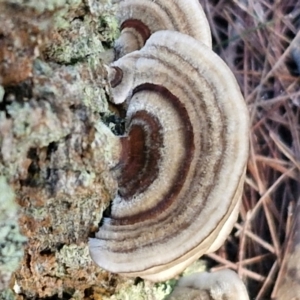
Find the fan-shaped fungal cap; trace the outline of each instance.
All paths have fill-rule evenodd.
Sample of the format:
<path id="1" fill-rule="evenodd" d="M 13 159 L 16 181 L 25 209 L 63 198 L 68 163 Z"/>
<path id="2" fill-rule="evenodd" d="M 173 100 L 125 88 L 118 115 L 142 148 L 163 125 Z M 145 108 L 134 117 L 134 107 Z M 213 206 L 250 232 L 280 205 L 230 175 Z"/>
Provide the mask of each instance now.
<path id="1" fill-rule="evenodd" d="M 181 32 L 191 36 L 207 45 L 211 48 L 211 35 L 207 19 L 201 6 L 198 0 L 172 0 L 174 1 L 158 0 L 154 1 L 150 0 L 117 0 L 118 6 L 117 17 L 120 23 L 121 33 L 115 44 L 116 58 L 122 57 L 123 55 L 142 48 L 146 41 L 152 33 L 161 30 L 173 30 Z"/>
<path id="2" fill-rule="evenodd" d="M 181 278 L 178 283 L 168 300 L 192 300 L 196 299 L 207 300 L 221 300 L 225 299 L 236 300 L 250 300 L 245 286 L 242 281 L 234 271 L 230 270 L 221 270 L 221 271 L 210 273 L 205 272 L 201 273 L 195 273 L 191 275 Z"/>
<path id="3" fill-rule="evenodd" d="M 138 276 L 154 281 L 164 280 L 173 277 L 203 254 L 216 250 L 223 242 L 229 233 L 237 216 L 244 181 L 245 169 L 248 153 L 248 112 L 235 78 L 224 62 L 210 49 L 202 43 L 184 34 L 173 31 L 160 31 L 152 35 L 142 49 L 125 56 L 113 64 L 112 68 L 122 70 L 122 77 L 112 90 L 117 103 L 128 99 L 127 124 L 127 137 L 122 138 L 123 150 L 119 188 L 119 193 L 113 201 L 110 218 L 105 218 L 95 238 L 88 241 L 92 259 L 100 266 L 109 271 L 129 276 Z"/>

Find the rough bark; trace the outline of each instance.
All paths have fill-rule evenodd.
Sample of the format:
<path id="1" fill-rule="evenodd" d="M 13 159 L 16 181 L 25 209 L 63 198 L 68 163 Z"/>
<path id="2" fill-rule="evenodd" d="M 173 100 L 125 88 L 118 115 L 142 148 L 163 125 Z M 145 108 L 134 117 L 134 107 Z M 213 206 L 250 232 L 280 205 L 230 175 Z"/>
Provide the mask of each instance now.
<path id="1" fill-rule="evenodd" d="M 99 299 L 99 295 L 111 294 L 115 286 L 114 280 L 110 275 L 93 264 L 89 256 L 87 245 L 88 236 L 97 229 L 103 211 L 108 205 L 110 199 L 116 190 L 116 183 L 109 171 L 110 167 L 114 165 L 117 154 L 116 139 L 102 124 L 102 119 L 109 117 L 107 89 L 104 70 L 99 57 L 104 50 L 103 44 L 109 45 L 116 33 L 116 25 L 113 15 L 113 7 L 109 1 L 63 1 L 1 1 L 0 6 L 0 204 L 0 290 L 7 288 L 0 297 L 8 299 L 15 293 L 17 299 L 31 299 L 49 297 Z"/>

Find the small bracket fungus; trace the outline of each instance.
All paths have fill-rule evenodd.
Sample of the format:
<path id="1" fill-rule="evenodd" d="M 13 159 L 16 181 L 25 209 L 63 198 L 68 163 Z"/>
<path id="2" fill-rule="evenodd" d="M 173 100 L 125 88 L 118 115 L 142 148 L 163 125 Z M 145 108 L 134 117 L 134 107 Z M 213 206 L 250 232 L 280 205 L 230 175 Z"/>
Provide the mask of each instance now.
<path id="1" fill-rule="evenodd" d="M 109 75 L 113 84 L 112 91 L 115 103 L 128 102 L 126 133 L 120 140 L 122 147 L 120 158 L 119 191 L 112 203 L 110 218 L 106 217 L 95 238 L 90 239 L 89 246 L 91 257 L 101 267 L 112 272 L 127 276 L 138 276 L 153 281 L 161 281 L 174 277 L 202 255 L 214 251 L 222 244 L 232 228 L 237 216 L 244 182 L 245 170 L 248 154 L 248 111 L 234 76 L 222 59 L 203 43 L 183 33 L 168 30 L 153 33 L 141 50 L 127 54 L 111 65 Z"/>
<path id="2" fill-rule="evenodd" d="M 189 35 L 202 42 L 211 48 L 211 35 L 209 25 L 201 5 L 198 0 L 172 0 L 174 1 L 158 0 L 154 1 L 150 0 L 120 0 L 116 1 L 118 4 L 117 17 L 121 30 L 121 34 L 115 43 L 115 58 L 120 58 L 126 54 L 139 49 L 143 47 L 150 35 L 159 30 L 175 30 Z"/>
<path id="3" fill-rule="evenodd" d="M 205 272 L 201 273 L 196 273 L 182 278 L 178 281 L 177 285 L 174 290 L 168 298 L 168 300 L 183 300 L 181 299 L 190 300 L 194 299 L 211 300 L 221 300 L 225 299 L 236 300 L 250 300 L 246 289 L 242 281 L 234 271 L 230 270 L 221 270 L 221 271 L 210 273 Z"/>

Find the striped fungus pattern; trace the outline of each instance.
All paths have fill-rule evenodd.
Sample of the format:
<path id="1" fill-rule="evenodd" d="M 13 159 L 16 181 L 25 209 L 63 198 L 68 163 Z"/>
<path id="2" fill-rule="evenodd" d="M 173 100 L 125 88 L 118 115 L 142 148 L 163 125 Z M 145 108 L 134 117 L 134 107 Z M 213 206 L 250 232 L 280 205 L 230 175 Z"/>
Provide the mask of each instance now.
<path id="1" fill-rule="evenodd" d="M 205 16 L 203 9 L 198 0 L 186 0 L 188 1 L 178 0 L 169 1 L 163 0 L 117 0 L 118 4 L 117 17 L 121 31 L 120 37 L 116 40 L 115 47 L 115 59 L 119 58 L 128 53 L 138 50 L 143 47 L 147 39 L 155 32 L 161 30 L 174 30 L 191 36 L 200 41 L 211 48 L 212 44 L 210 31 L 208 22 Z"/>
<path id="2" fill-rule="evenodd" d="M 110 216 L 103 219 L 103 223 L 93 239 L 88 242 L 92 259 L 100 266 L 109 271 L 131 277 L 138 276 L 153 281 L 161 281 L 174 277 L 202 255 L 214 251 L 220 247 L 231 230 L 237 217 L 244 181 L 248 150 L 248 114 L 245 103 L 233 74 L 224 62 L 211 49 L 210 33 L 202 8 L 197 1 L 140 1 L 124 0 L 120 1 L 122 37 L 116 43 L 118 49 L 123 49 L 133 39 L 128 36 L 135 31 L 142 39 L 142 43 L 137 43 L 128 51 L 119 51 L 122 57 L 108 67 L 108 75 L 111 85 L 113 100 L 117 104 L 126 101 L 127 105 L 126 126 L 126 134 L 120 138 L 120 171 L 118 179 L 119 191 L 112 203 Z M 154 7 L 152 16 L 149 12 L 147 21 L 138 20 L 135 14 L 142 16 L 147 7 Z M 187 14 L 194 14 L 197 24 L 192 26 L 187 19 Z M 201 33 L 196 33 L 199 24 L 205 24 Z M 197 6 L 192 10 L 188 9 L 188 3 Z M 153 20 L 157 20 L 157 27 L 152 27 Z M 178 21 L 174 26 L 174 19 Z"/>

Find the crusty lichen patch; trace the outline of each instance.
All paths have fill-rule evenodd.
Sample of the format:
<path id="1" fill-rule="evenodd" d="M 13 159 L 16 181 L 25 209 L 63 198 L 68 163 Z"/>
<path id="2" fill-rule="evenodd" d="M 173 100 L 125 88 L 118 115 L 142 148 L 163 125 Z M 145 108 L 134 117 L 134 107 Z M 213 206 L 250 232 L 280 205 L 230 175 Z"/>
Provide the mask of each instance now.
<path id="1" fill-rule="evenodd" d="M 18 166 L 23 164 L 8 164 L 13 159 L 25 160 L 27 167 L 22 170 L 22 176 L 16 185 L 17 199 L 21 209 L 20 222 L 23 232 L 30 239 L 21 270 L 16 275 L 14 285 L 18 284 L 20 293 L 29 297 L 47 297 L 67 293 L 71 295 L 80 294 L 94 285 L 101 285 L 108 278 L 108 274 L 95 266 L 90 260 L 77 269 L 61 267 L 61 260 L 57 260 L 57 253 L 70 256 L 72 260 L 82 254 L 80 247 L 86 246 L 89 234 L 97 229 L 103 211 L 115 193 L 116 183 L 108 168 L 115 164 L 118 153 L 118 140 L 108 130 L 100 121 L 99 108 L 104 110 L 107 106 L 100 103 L 106 100 L 100 97 L 96 108 L 85 105 L 84 85 L 98 84 L 89 64 L 85 63 L 72 67 L 68 66 L 49 65 L 37 60 L 34 65 L 34 73 L 32 91 L 34 98 L 17 106 L 18 112 L 15 107 L 7 106 L 9 116 L 4 119 L 14 125 L 8 128 L 14 130 L 15 134 L 9 135 L 12 148 L 23 150 L 18 155 L 3 149 L 3 153 L 7 155 L 7 164 L 3 165 L 3 170 L 11 175 L 20 171 Z M 59 252 L 70 245 L 75 245 L 72 252 Z M 101 65 L 96 73 L 101 74 Z M 72 278 L 81 278 L 80 283 Z M 22 116 L 18 118 L 18 113 Z"/>
<path id="2" fill-rule="evenodd" d="M 117 291 L 113 296 L 107 297 L 103 297 L 103 300 L 126 300 L 124 299 L 133 300 L 163 300 L 171 292 L 172 288 L 172 282 L 170 281 L 163 283 L 158 283 L 156 284 L 148 282 L 142 282 L 136 283 L 132 280 L 128 280 L 118 284 Z"/>
<path id="3" fill-rule="evenodd" d="M 23 248 L 25 243 L 27 239 L 20 233 L 18 221 L 18 214 L 17 205 L 15 201 L 15 197 L 14 193 L 12 189 L 8 184 L 6 180 L 3 176 L 0 176 L 0 291 L 4 289 L 8 284 L 11 274 L 17 269 L 20 262 L 24 254 Z M 1 299 L 1 293 L 0 296 Z"/>
<path id="4" fill-rule="evenodd" d="M 115 284 L 111 284 L 112 277 L 106 272 L 100 269 L 94 265 L 89 256 L 86 244 L 78 244 L 73 244 L 65 245 L 60 249 L 53 252 L 49 251 L 45 251 L 41 253 L 37 251 L 32 251 L 26 255 L 25 259 L 30 267 L 20 271 L 16 277 L 14 283 L 14 290 L 19 294 L 26 292 L 27 297 L 31 297 L 35 298 L 36 291 L 39 291 L 39 298 L 43 298 L 51 296 L 59 298 L 66 297 L 76 299 L 91 299 L 87 296 L 93 295 L 94 291 L 102 287 L 102 294 L 108 294 L 113 292 Z"/>
<path id="5" fill-rule="evenodd" d="M 51 43 L 48 43 L 44 52 L 49 60 L 65 64 L 75 64 L 73 63 L 83 61 L 88 58 L 99 60 L 99 54 L 103 52 L 105 48 L 110 46 L 119 33 L 118 26 L 115 16 L 115 6 L 108 0 L 98 1 L 88 0 L 90 1 L 82 2 L 72 3 L 73 10 L 70 10 L 70 5 L 66 5 L 62 7 L 55 17 L 55 28 L 51 31 L 50 36 Z"/>

